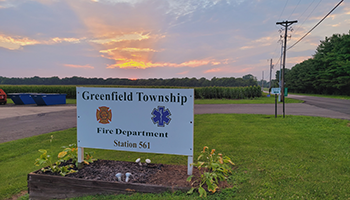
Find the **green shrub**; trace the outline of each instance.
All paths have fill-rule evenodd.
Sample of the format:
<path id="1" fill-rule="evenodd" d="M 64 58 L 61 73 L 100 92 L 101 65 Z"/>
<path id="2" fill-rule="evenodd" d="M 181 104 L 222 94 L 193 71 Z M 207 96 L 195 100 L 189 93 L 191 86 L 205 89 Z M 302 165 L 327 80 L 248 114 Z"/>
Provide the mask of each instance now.
<path id="1" fill-rule="evenodd" d="M 259 86 L 249 86 L 247 87 L 207 87 L 195 88 L 195 98 L 198 99 L 223 99 L 221 98 L 230 99 L 246 99 L 251 98 L 260 97 L 263 95 Z"/>
<path id="2" fill-rule="evenodd" d="M 262 96 L 261 90 L 259 86 L 249 86 L 247 87 L 200 87 L 194 89 L 195 97 L 197 99 L 223 99 L 221 98 L 230 99 L 246 99 L 258 97 Z M 0 88 L 4 90 L 7 93 L 54 93 L 67 94 L 66 98 L 71 98 L 76 99 L 76 87 L 78 86 L 72 85 L 0 85 Z M 94 86 L 88 85 L 85 87 L 131 87 L 129 86 Z M 146 87 L 149 88 L 176 88 L 174 87 L 159 87 L 153 86 L 155 87 Z"/>

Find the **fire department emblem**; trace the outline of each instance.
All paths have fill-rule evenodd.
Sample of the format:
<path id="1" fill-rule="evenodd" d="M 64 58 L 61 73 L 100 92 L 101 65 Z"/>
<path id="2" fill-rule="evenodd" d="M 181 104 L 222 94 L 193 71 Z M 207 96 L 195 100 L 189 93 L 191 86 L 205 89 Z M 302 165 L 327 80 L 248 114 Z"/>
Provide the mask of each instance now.
<path id="1" fill-rule="evenodd" d="M 171 120 L 170 116 L 171 116 L 170 110 L 165 108 L 164 106 L 158 106 L 158 108 L 154 108 L 151 114 L 152 114 L 151 120 L 152 120 L 155 125 L 156 123 L 158 127 L 164 127 L 164 126 L 169 124 Z"/>
<path id="2" fill-rule="evenodd" d="M 96 112 L 96 117 L 98 122 L 102 124 L 106 124 L 110 123 L 112 117 L 112 113 L 109 107 L 103 106 L 101 107 L 99 107 Z"/>

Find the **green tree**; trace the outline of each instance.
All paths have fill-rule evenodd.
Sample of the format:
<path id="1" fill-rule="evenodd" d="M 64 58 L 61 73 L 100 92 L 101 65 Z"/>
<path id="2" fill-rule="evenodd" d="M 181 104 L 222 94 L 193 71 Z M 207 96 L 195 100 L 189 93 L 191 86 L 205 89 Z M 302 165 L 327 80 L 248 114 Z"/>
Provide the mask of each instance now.
<path id="1" fill-rule="evenodd" d="M 321 41 L 319 46 L 316 48 L 316 52 L 313 58 L 304 61 L 294 66 L 286 77 L 286 84 L 292 92 L 327 94 L 333 94 L 350 95 L 350 34 L 333 34 L 330 38 L 326 37 L 324 41 Z"/>

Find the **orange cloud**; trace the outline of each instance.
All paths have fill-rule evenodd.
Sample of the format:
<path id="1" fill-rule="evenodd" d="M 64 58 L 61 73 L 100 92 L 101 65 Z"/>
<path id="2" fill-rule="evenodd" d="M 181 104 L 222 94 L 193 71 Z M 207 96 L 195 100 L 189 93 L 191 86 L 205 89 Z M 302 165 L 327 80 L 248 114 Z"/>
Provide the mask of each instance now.
<path id="1" fill-rule="evenodd" d="M 144 69 L 152 67 L 156 67 L 156 64 L 151 63 L 139 62 L 131 60 L 128 60 L 130 61 L 119 64 L 110 65 L 106 68 L 135 68 Z"/>
<path id="2" fill-rule="evenodd" d="M 70 43 L 80 43 L 81 40 L 86 38 L 77 39 L 79 38 L 60 38 L 57 37 L 50 39 L 55 43 L 69 42 Z"/>
<path id="3" fill-rule="evenodd" d="M 254 46 L 253 46 L 244 46 L 239 48 L 242 50 L 254 48 Z"/>
<path id="4" fill-rule="evenodd" d="M 132 52 L 159 52 L 153 49 L 147 48 L 112 48 L 114 49 L 101 50 L 98 52 L 105 53 L 112 53 L 113 51 L 117 51 L 117 50 L 121 51 Z"/>
<path id="5" fill-rule="evenodd" d="M 303 61 L 308 59 L 312 57 L 313 56 L 302 56 L 298 57 L 290 57 L 286 59 L 287 63 L 295 64 L 303 62 Z"/>
<path id="6" fill-rule="evenodd" d="M 163 34 L 159 34 L 162 19 L 152 15 L 141 15 L 133 12 L 122 20 L 115 17 L 115 13 L 111 12 L 106 12 L 104 5 L 98 5 L 90 1 L 89 5 L 82 1 L 67 1 L 67 3 L 84 24 L 93 38 L 86 41 L 93 45 L 97 51 L 101 53 L 101 57 L 116 61 L 115 64 L 109 65 L 106 68 L 135 68 L 144 69 L 153 67 L 174 66 L 179 65 L 175 63 L 157 63 L 152 61 L 155 53 L 162 51 L 157 49 L 158 42 L 166 36 Z M 195 65 L 194 63 L 189 63 L 190 66 Z"/>
<path id="7" fill-rule="evenodd" d="M 218 68 L 214 68 L 209 70 L 204 71 L 204 73 L 210 73 L 224 71 L 222 69 Z"/>
<path id="8" fill-rule="evenodd" d="M 141 33 L 133 32 L 135 33 L 123 34 L 119 35 L 111 37 L 112 36 L 103 36 L 105 37 L 104 39 L 100 39 L 90 40 L 90 42 L 92 42 L 100 44 L 110 44 L 125 41 L 137 40 L 139 41 L 147 39 L 151 38 L 150 37 L 148 34 L 144 35 L 145 34 Z"/>
<path id="9" fill-rule="evenodd" d="M 183 75 L 188 74 L 189 71 L 184 71 L 182 72 L 176 74 Z"/>
<path id="10" fill-rule="evenodd" d="M 206 65 L 210 63 L 212 61 L 206 60 L 193 60 L 191 61 L 185 62 L 178 65 L 176 64 L 171 64 L 172 66 L 179 67 L 186 67 L 184 66 L 192 67 L 196 67 Z"/>
<path id="11" fill-rule="evenodd" d="M 243 46 L 239 48 L 242 50 L 243 50 L 255 48 L 260 47 L 267 46 L 271 45 L 271 44 L 274 39 L 275 38 L 269 37 L 263 37 L 261 38 L 260 38 L 256 40 L 249 42 L 249 45 Z"/>
<path id="12" fill-rule="evenodd" d="M 19 49 L 23 46 L 31 45 L 40 44 L 40 42 L 36 40 L 30 39 L 26 37 L 21 37 L 17 36 L 13 37 L 9 36 L 0 35 L 0 47 L 3 47 L 11 50 L 15 50 Z"/>
<path id="13" fill-rule="evenodd" d="M 234 67 L 230 66 L 225 66 L 223 67 L 210 69 L 203 72 L 204 73 L 218 73 L 220 72 L 221 74 L 228 73 L 245 73 L 250 71 L 254 68 L 253 67 L 237 66 Z"/>
<path id="14" fill-rule="evenodd" d="M 221 63 L 221 62 L 214 61 L 208 60 L 195 60 L 184 62 L 179 64 L 175 63 L 155 63 L 149 62 L 137 61 L 130 59 L 116 59 L 119 60 L 125 60 L 123 61 L 125 62 L 112 65 L 110 65 L 106 68 L 111 68 L 109 69 L 116 68 L 134 68 L 143 69 L 155 67 L 167 67 L 165 66 L 172 67 L 197 67 L 207 65 L 217 65 Z"/>
<path id="15" fill-rule="evenodd" d="M 252 70 L 253 69 L 255 69 L 253 67 L 249 67 L 247 68 L 243 68 L 238 70 L 234 70 L 235 73 L 239 73 L 248 72 Z"/>
<path id="16" fill-rule="evenodd" d="M 58 37 L 52 38 L 48 40 L 39 40 L 31 39 L 27 37 L 15 36 L 10 36 L 0 35 L 0 47 L 3 47 L 12 50 L 16 50 L 20 49 L 24 46 L 41 44 L 50 45 L 65 42 L 73 43 L 77 43 L 86 38 L 80 38 L 82 39 L 76 38 L 60 38 Z"/>
<path id="17" fill-rule="evenodd" d="M 68 64 L 64 64 L 64 66 L 74 68 L 83 68 L 90 69 L 94 69 L 94 67 L 89 65 L 78 65 Z"/>

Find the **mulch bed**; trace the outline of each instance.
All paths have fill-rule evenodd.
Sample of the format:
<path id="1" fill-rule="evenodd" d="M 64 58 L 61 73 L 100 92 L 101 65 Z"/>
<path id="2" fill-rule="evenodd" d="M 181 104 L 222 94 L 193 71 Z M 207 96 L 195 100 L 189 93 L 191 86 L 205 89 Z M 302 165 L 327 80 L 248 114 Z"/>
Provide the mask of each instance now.
<path id="1" fill-rule="evenodd" d="M 85 165 L 75 173 L 69 174 L 64 177 L 58 174 L 54 174 L 48 171 L 46 173 L 39 170 L 28 175 L 28 188 L 30 199 L 50 199 L 55 198 L 60 199 L 88 195 L 107 193 L 112 194 L 134 192 L 157 192 L 181 190 L 182 191 L 187 191 L 192 187 L 198 186 L 198 181 L 194 184 L 187 181 L 187 166 L 160 164 L 144 164 L 140 165 L 134 162 L 117 161 L 109 160 L 98 160 L 88 165 Z M 201 172 L 194 166 L 193 171 L 194 178 L 191 180 L 199 180 Z M 218 187 L 222 188 L 229 187 L 228 182 L 220 182 Z M 123 174 L 121 183 L 116 176 L 117 172 Z M 131 173 L 128 183 L 125 183 L 126 173 Z M 63 162 L 63 165 L 68 164 Z"/>
<path id="2" fill-rule="evenodd" d="M 131 175 L 128 182 L 131 183 L 137 183 L 167 186 L 187 187 L 191 188 L 191 184 L 185 180 L 188 178 L 187 171 L 187 166 L 178 165 L 156 164 L 147 164 L 143 163 L 141 167 L 138 163 L 122 161 L 106 160 L 98 160 L 88 165 L 84 165 L 83 168 L 78 170 L 78 172 L 66 175 L 68 177 L 90 180 L 95 180 L 117 182 L 118 180 L 116 176 L 117 172 L 122 174 L 122 182 L 125 182 L 125 175 L 128 171 Z M 193 172 L 194 177 L 200 177 L 200 171 L 194 167 Z M 61 176 L 61 175 L 50 172 L 43 172 L 40 170 L 36 173 L 43 174 Z"/>

